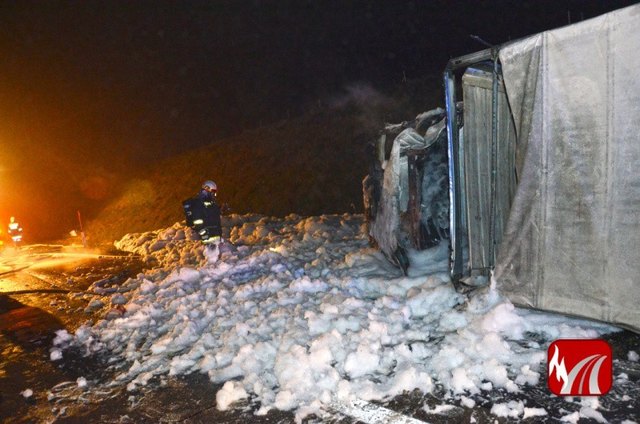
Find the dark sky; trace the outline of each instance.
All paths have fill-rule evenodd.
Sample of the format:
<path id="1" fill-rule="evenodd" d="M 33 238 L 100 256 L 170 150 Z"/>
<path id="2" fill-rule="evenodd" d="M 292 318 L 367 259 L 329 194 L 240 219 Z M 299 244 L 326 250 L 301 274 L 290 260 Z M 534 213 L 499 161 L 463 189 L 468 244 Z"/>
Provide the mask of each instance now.
<path id="1" fill-rule="evenodd" d="M 52 221 L 50 210 L 98 200 L 109 193 L 108 181 L 115 175 L 131 175 L 127 170 L 289 115 L 300 113 L 306 106 L 341 92 L 349 84 L 364 83 L 382 91 L 404 80 L 441 72 L 448 59 L 484 48 L 468 36 L 473 33 L 495 44 L 588 18 L 635 2 L 629 1 L 452 1 L 346 1 L 299 0 L 287 1 L 44 1 L 7 0 L 0 2 L 0 219 L 6 221 L 11 214 L 25 216 L 27 221 Z"/>

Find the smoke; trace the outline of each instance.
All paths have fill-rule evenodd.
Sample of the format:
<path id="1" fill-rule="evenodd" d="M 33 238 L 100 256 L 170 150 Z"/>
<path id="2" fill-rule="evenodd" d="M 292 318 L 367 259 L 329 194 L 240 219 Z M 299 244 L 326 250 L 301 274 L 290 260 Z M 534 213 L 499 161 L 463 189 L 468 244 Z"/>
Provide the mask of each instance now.
<path id="1" fill-rule="evenodd" d="M 392 98 L 385 95 L 366 82 L 355 82 L 344 87 L 344 91 L 331 97 L 328 102 L 328 107 L 332 110 L 341 110 L 352 108 L 356 110 L 356 118 L 361 126 L 367 130 L 379 130 L 388 119 L 391 111 L 397 112 L 398 106 L 398 102 Z"/>
<path id="2" fill-rule="evenodd" d="M 382 105 L 391 103 L 393 101 L 385 96 L 367 83 L 363 82 L 357 82 L 349 85 L 344 88 L 344 92 L 339 95 L 336 95 L 330 100 L 329 105 L 332 109 L 342 109 L 352 105 L 364 109 L 374 108 Z"/>

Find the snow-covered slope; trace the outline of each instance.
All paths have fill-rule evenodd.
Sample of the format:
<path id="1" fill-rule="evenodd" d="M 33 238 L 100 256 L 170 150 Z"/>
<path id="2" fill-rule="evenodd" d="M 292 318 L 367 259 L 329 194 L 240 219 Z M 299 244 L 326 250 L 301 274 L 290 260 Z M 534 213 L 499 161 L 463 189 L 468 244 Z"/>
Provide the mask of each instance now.
<path id="1" fill-rule="evenodd" d="M 110 356 L 114 364 L 121 363 L 121 372 L 113 384 L 127 385 L 132 390 L 151 381 L 194 372 L 207 374 L 212 382 L 225 384 L 216 396 L 218 409 L 233 408 L 235 401 L 249 398 L 260 403 L 259 415 L 273 408 L 295 411 L 299 419 L 313 412 L 321 416 L 329 405 L 356 400 L 385 400 L 415 388 L 427 394 L 438 384 L 454 399 L 472 406 L 474 396 L 499 388 L 512 393 L 539 382 L 549 341 L 558 338 L 595 337 L 616 329 L 595 323 L 515 308 L 492 290 L 478 291 L 469 298 L 455 292 L 449 281 L 447 269 L 448 246 L 443 244 L 413 257 L 409 277 L 403 277 L 383 259 L 379 252 L 369 247 L 362 215 L 327 215 L 305 218 L 293 215 L 283 218 L 235 215 L 224 219 L 225 232 L 230 242 L 214 250 L 204 249 L 189 230 L 177 225 L 159 231 L 128 235 L 118 242 L 116 247 L 140 254 L 156 266 L 150 271 L 128 280 L 112 298 L 112 304 L 125 307 L 106 311 L 105 319 L 92 326 L 82 326 L 73 336 L 59 331 L 51 357 L 59 358 L 70 345 L 85 349 L 87 354 L 100 353 Z M 518 403 L 496 405 L 494 415 L 521 417 L 543 414 L 544 410 L 533 410 Z"/>

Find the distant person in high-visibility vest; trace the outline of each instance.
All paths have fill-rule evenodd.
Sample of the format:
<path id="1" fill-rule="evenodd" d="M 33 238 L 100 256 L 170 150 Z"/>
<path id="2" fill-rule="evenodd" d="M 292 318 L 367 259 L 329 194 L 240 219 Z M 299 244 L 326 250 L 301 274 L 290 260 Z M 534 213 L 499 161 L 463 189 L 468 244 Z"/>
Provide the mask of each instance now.
<path id="1" fill-rule="evenodd" d="M 10 218 L 10 222 L 8 225 L 8 233 L 12 240 L 16 248 L 22 240 L 23 230 L 19 223 L 15 221 L 15 217 L 11 216 Z"/>

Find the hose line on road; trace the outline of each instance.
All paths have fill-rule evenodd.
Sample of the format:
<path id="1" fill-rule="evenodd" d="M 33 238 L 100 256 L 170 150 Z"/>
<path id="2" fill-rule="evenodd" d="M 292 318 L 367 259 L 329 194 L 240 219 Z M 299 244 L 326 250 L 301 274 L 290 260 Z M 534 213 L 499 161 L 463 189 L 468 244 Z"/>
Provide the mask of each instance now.
<path id="1" fill-rule="evenodd" d="M 23 270 L 30 267 L 29 266 L 28 264 L 27 266 L 19 267 L 21 268 L 12 269 L 8 271 L 2 272 L 1 271 L 0 276 L 9 274 L 17 272 Z"/>
<path id="2" fill-rule="evenodd" d="M 7 296 L 13 295 L 26 294 L 47 293 L 61 293 L 65 294 L 72 293 L 87 293 L 84 291 L 74 291 L 63 289 L 33 289 L 31 290 L 21 290 L 6 292 L 0 292 L 0 295 L 9 295 Z"/>

